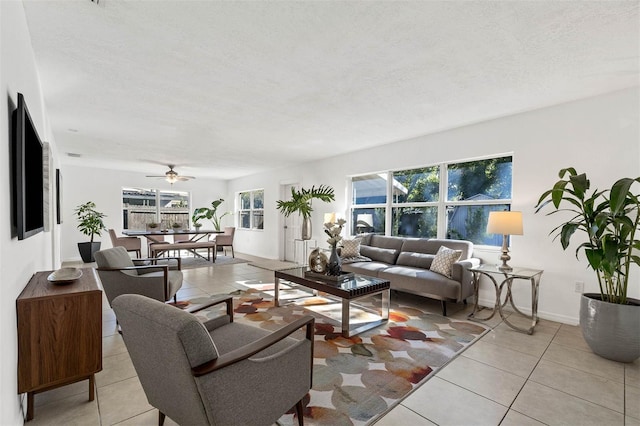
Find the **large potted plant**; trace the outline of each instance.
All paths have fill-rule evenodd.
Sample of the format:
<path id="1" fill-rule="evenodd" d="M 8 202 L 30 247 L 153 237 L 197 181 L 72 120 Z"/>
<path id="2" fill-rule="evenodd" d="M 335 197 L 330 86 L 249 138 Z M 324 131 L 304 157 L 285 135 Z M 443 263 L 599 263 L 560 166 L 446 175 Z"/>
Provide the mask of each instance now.
<path id="1" fill-rule="evenodd" d="M 578 231 L 587 238 L 576 247 L 576 258 L 583 251 L 590 268 L 596 272 L 600 293 L 586 293 L 581 296 L 580 323 L 585 339 L 594 353 L 609 359 L 622 362 L 631 362 L 640 357 L 640 301 L 627 296 L 630 283 L 637 285 L 640 281 L 637 275 L 639 263 L 640 240 L 635 238 L 640 224 L 640 194 L 632 192 L 633 184 L 640 182 L 640 178 L 623 178 L 616 181 L 610 189 L 601 191 L 596 189 L 590 192 L 590 183 L 585 173 L 578 174 L 574 168 L 567 168 L 559 171 L 560 180 L 542 194 L 536 207 L 536 214 L 549 204 L 553 208 L 548 215 L 564 212 L 569 214 L 568 218 L 550 232 L 560 241 L 563 249 L 567 249 L 572 236 Z"/>
<path id="2" fill-rule="evenodd" d="M 211 221 L 216 231 L 220 231 L 221 225 L 221 219 L 228 215 L 232 213 L 228 211 L 218 216 L 217 214 L 217 210 L 220 205 L 225 201 L 221 198 L 217 200 L 215 200 L 211 203 L 211 207 L 206 207 L 196 208 L 193 213 L 192 218 L 192 222 L 198 229 L 201 225 L 199 221 L 203 219 L 207 219 Z"/>
<path id="3" fill-rule="evenodd" d="M 309 189 L 298 189 L 291 187 L 291 200 L 277 200 L 277 209 L 287 217 L 294 213 L 300 214 L 303 218 L 302 229 L 302 240 L 310 240 L 312 235 L 311 216 L 312 210 L 312 199 L 318 199 L 324 202 L 329 202 L 334 201 L 335 197 L 333 188 L 326 185 L 320 185 L 317 189 L 314 185 Z"/>
<path id="4" fill-rule="evenodd" d="M 77 228 L 85 235 L 90 236 L 90 242 L 78 242 L 78 248 L 82 259 L 84 263 L 94 262 L 94 253 L 100 249 L 101 243 L 98 241 L 94 243 L 94 235 L 101 236 L 101 232 L 106 229 L 103 220 L 103 218 L 107 216 L 95 210 L 96 206 L 94 202 L 90 201 L 80 205 L 75 209 L 75 213 L 79 223 L 78 222 Z"/>

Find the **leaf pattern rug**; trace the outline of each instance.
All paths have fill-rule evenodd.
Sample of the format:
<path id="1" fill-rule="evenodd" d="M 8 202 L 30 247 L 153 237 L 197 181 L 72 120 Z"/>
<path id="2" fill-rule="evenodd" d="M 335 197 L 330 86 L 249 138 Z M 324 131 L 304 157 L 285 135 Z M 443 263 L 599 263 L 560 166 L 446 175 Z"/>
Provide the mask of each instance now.
<path id="1" fill-rule="evenodd" d="M 270 330 L 275 330 L 303 315 L 310 314 L 316 317 L 314 352 L 313 386 L 305 401 L 305 425 L 368 425 L 387 412 L 435 373 L 487 332 L 487 328 L 479 324 L 445 317 L 421 309 L 404 300 L 400 304 L 392 297 L 390 318 L 387 323 L 349 338 L 342 337 L 339 326 L 309 309 L 323 301 L 322 297 L 312 298 L 300 305 L 289 305 L 282 307 L 274 307 L 272 296 L 261 290 L 251 289 L 234 293 L 234 320 Z M 365 299 L 360 299 L 357 303 L 373 308 L 379 307 L 381 303 L 380 295 Z M 297 424 L 293 411 L 284 415 L 278 423 L 284 425 Z M 197 314 L 208 319 L 217 315 L 221 311 L 214 309 L 203 311 Z M 188 301 L 188 305 L 205 303 L 209 298 L 196 298 Z"/>

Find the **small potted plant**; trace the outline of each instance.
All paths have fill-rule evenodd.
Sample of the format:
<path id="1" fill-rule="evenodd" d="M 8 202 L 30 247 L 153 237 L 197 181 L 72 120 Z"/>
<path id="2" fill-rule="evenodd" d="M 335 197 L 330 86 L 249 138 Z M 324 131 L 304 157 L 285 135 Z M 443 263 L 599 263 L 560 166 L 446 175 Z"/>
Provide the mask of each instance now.
<path id="1" fill-rule="evenodd" d="M 146 224 L 148 230 L 154 231 L 158 230 L 159 226 L 159 224 L 155 222 L 149 222 L 151 223 L 147 223 L 147 226 Z"/>
<path id="2" fill-rule="evenodd" d="M 576 247 L 576 258 L 583 251 L 589 266 L 596 274 L 600 292 L 582 294 L 580 309 L 580 325 L 586 341 L 594 353 L 609 359 L 622 362 L 632 362 L 640 356 L 640 301 L 626 296 L 630 285 L 638 285 L 637 271 L 640 264 L 640 239 L 635 238 L 640 224 L 640 193 L 632 193 L 633 184 L 640 183 L 640 178 L 623 178 L 616 181 L 610 189 L 601 191 L 596 189 L 590 192 L 590 183 L 585 173 L 578 174 L 574 168 L 567 168 L 559 171 L 560 180 L 542 194 L 536 207 L 536 213 L 550 204 L 552 208 L 548 216 L 559 212 L 570 213 L 569 219 L 563 221 L 551 231 L 559 241 L 563 249 L 567 249 L 576 230 L 587 238 Z"/>
<path id="3" fill-rule="evenodd" d="M 303 218 L 302 229 L 302 239 L 307 240 L 311 239 L 312 233 L 311 218 L 311 214 L 313 210 L 311 203 L 313 199 L 318 199 L 324 202 L 329 202 L 334 201 L 335 197 L 333 188 L 326 185 L 321 185 L 317 188 L 313 185 L 311 189 L 303 189 L 299 190 L 291 188 L 291 200 L 277 200 L 277 209 L 287 217 L 294 213 L 300 214 Z"/>
<path id="4" fill-rule="evenodd" d="M 182 227 L 183 226 L 179 223 L 176 222 L 172 223 L 172 229 L 175 231 L 179 231 Z"/>
<path id="5" fill-rule="evenodd" d="M 104 224 L 103 219 L 106 215 L 94 209 L 97 207 L 94 202 L 90 201 L 78 206 L 75 210 L 75 212 L 78 222 L 77 228 L 85 235 L 90 236 L 90 242 L 78 242 L 78 248 L 83 262 L 87 263 L 94 262 L 94 253 L 99 250 L 102 243 L 98 241 L 94 242 L 94 235 L 101 236 L 102 231 L 107 229 Z"/>

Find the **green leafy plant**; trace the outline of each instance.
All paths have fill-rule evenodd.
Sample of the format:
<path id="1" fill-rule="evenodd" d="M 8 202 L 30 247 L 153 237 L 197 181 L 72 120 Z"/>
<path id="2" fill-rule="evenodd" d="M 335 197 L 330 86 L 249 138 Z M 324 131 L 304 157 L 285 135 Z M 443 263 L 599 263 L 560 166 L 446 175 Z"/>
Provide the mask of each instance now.
<path id="1" fill-rule="evenodd" d="M 292 187 L 291 190 L 291 199 L 286 201 L 282 200 L 277 200 L 277 209 L 287 217 L 296 212 L 300 214 L 305 219 L 309 219 L 313 210 L 311 203 L 313 199 L 318 199 L 324 202 L 329 202 L 334 201 L 335 197 L 333 188 L 325 185 L 321 185 L 317 189 L 314 185 L 309 189 L 304 189 L 298 190 Z"/>
<path id="2" fill-rule="evenodd" d="M 220 232 L 221 219 L 232 213 L 228 211 L 223 213 L 219 217 L 217 214 L 217 210 L 220 205 L 225 201 L 221 198 L 217 200 L 215 200 L 211 203 L 211 207 L 206 207 L 196 208 L 193 213 L 192 218 L 192 222 L 195 224 L 199 223 L 200 220 L 205 219 L 211 220 L 215 230 Z"/>
<path id="3" fill-rule="evenodd" d="M 151 222 L 147 224 L 147 227 L 151 229 L 154 229 L 159 227 L 159 224 L 155 222 Z"/>
<path id="4" fill-rule="evenodd" d="M 601 191 L 597 189 L 589 193 L 590 183 L 585 173 L 578 174 L 574 168 L 566 168 L 559 171 L 560 180 L 555 183 L 553 187 L 542 194 L 536 207 L 536 214 L 550 203 L 554 209 L 546 215 L 562 212 L 571 212 L 574 216 L 559 225 L 551 231 L 550 235 L 555 235 L 554 240 L 559 238 L 562 248 L 566 250 L 574 233 L 580 230 L 588 239 L 576 248 L 576 258 L 583 249 L 589 265 L 597 275 L 602 300 L 614 303 L 627 304 L 627 293 L 632 263 L 640 266 L 640 257 L 636 254 L 640 247 L 640 241 L 635 236 L 640 223 L 640 194 L 631 192 L 632 185 L 636 182 L 640 182 L 640 178 L 623 178 L 616 181 L 610 189 Z"/>
<path id="5" fill-rule="evenodd" d="M 182 227 L 183 226 L 179 223 L 176 222 L 171 225 L 173 227 L 171 228 L 177 229 Z"/>
<path id="6" fill-rule="evenodd" d="M 94 202 L 90 201 L 80 205 L 74 210 L 79 223 L 77 227 L 84 235 L 90 236 L 90 242 L 93 243 L 94 235 L 101 236 L 101 232 L 107 229 L 104 224 L 103 219 L 106 215 L 95 210 L 96 206 Z"/>

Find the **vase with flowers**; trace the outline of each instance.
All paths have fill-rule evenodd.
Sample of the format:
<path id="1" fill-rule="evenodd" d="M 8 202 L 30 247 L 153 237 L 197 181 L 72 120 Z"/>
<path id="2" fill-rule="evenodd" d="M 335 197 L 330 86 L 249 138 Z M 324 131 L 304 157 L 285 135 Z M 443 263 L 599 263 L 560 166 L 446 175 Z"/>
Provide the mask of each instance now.
<path id="1" fill-rule="evenodd" d="M 324 231 L 329 237 L 326 242 L 331 246 L 331 253 L 327 267 L 327 274 L 333 276 L 340 276 L 342 263 L 337 251 L 337 247 L 342 239 L 341 233 L 343 227 L 346 222 L 344 219 L 339 219 L 335 222 L 328 222 L 324 224 Z"/>

